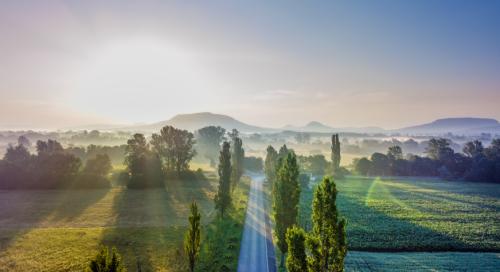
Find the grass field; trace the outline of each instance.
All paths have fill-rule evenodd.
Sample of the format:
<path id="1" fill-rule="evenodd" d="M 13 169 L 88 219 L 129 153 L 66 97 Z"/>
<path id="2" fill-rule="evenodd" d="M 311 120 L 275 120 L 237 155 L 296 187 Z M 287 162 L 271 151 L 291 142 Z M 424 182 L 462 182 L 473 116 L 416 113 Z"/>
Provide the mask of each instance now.
<path id="1" fill-rule="evenodd" d="M 217 244 L 204 238 L 202 243 L 204 248 L 217 248 L 216 254 L 230 260 L 227 264 L 230 269 L 234 269 L 239 251 L 239 243 L 246 204 L 246 193 L 248 189 L 248 181 L 246 178 L 235 192 L 235 207 L 224 220 L 218 219 L 213 209 L 213 197 L 216 190 L 215 180 L 200 182 L 175 182 L 165 189 L 143 190 L 129 190 L 118 188 L 107 190 L 82 190 L 0 191 L 0 271 L 82 271 L 89 259 L 96 254 L 100 244 L 116 246 L 123 256 L 129 271 L 135 271 L 139 265 L 143 271 L 182 271 L 186 268 L 182 249 L 182 242 L 186 228 L 190 202 L 195 199 L 200 206 L 204 228 L 203 233 L 220 233 L 230 227 L 231 233 L 218 235 Z M 208 266 L 217 261 L 207 257 L 203 251 L 200 257 Z"/>
<path id="2" fill-rule="evenodd" d="M 366 178 L 351 177 L 337 182 L 339 193 L 337 201 L 340 212 L 348 219 L 348 227 L 347 231 L 349 248 L 353 250 L 386 251 L 489 251 L 500 252 L 500 186 L 495 184 L 463 182 L 451 182 L 431 179 L 427 180 Z M 306 190 L 301 193 L 300 222 L 305 228 L 310 228 L 310 211 L 312 196 L 312 190 Z"/>

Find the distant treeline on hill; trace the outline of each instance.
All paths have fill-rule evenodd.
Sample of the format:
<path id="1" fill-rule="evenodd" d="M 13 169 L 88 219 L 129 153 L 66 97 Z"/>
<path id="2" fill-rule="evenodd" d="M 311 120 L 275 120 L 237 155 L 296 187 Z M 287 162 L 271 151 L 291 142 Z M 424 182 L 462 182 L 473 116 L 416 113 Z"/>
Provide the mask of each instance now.
<path id="1" fill-rule="evenodd" d="M 365 157 L 359 159 L 355 159 L 353 163 L 354 170 L 357 174 L 373 176 L 437 176 L 451 180 L 462 180 L 486 182 L 495 182 L 500 183 L 500 139 L 494 139 L 489 146 L 485 148 L 480 141 L 472 141 L 465 144 L 462 153 L 455 152 L 450 146 L 450 141 L 442 138 L 436 138 L 430 140 L 425 151 L 427 156 L 423 157 L 415 155 L 409 154 L 405 157 L 403 155 L 403 150 L 398 146 L 389 147 L 387 154 L 377 153 L 373 153 L 370 159 Z"/>

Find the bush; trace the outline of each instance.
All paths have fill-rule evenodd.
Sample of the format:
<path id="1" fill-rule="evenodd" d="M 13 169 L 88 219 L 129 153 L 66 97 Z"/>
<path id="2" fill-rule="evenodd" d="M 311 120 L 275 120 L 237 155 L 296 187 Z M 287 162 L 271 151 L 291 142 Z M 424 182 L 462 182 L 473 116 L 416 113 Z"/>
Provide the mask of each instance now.
<path id="1" fill-rule="evenodd" d="M 87 271 L 92 272 L 119 272 L 126 271 L 122 263 L 121 257 L 115 247 L 110 252 L 107 247 L 102 247 L 99 253 L 95 257 L 95 258 L 90 261 Z"/>

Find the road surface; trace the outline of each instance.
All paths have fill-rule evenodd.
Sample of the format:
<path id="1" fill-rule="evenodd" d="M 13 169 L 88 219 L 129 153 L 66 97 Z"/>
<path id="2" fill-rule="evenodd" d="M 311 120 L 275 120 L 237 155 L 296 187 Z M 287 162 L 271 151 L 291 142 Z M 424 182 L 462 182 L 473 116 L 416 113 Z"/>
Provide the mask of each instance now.
<path id="1" fill-rule="evenodd" d="M 250 191 L 242 240 L 240 251 L 238 266 L 238 272 L 275 272 L 276 270 L 274 247 L 272 241 L 272 236 L 270 220 L 267 212 L 268 208 L 263 190 L 264 175 L 251 175 L 252 178 Z"/>

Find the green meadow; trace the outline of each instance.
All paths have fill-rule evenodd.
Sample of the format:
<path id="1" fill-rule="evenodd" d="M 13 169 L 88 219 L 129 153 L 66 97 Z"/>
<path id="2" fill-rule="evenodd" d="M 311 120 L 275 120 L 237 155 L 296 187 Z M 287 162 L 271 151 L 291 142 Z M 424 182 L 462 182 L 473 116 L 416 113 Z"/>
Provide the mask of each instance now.
<path id="1" fill-rule="evenodd" d="M 244 219 L 249 180 L 245 178 L 234 192 L 234 206 L 223 220 L 215 215 L 213 200 L 217 183 L 213 178 L 208 181 L 186 181 L 170 182 L 166 189 L 130 190 L 123 188 L 115 188 L 108 190 L 52 190 L 0 191 L 0 271 L 83 271 L 88 262 L 97 252 L 101 244 L 117 247 L 123 257 L 129 271 L 136 271 L 139 267 L 143 271 L 186 271 L 186 263 L 182 246 L 191 201 L 196 200 L 201 210 L 203 227 L 203 236 L 200 268 L 209 267 L 219 271 L 223 265 L 234 271 L 238 259 L 240 238 Z M 218 239 L 208 239 L 209 235 Z"/>
<path id="2" fill-rule="evenodd" d="M 415 179 L 395 178 L 395 179 L 350 177 L 336 182 L 339 193 L 337 199 L 338 208 L 348 222 L 347 235 L 350 250 L 374 251 L 474 251 L 484 252 L 489 251 L 500 252 L 500 187 L 495 184 L 466 182 L 452 182 L 435 179 Z M 301 196 L 300 215 L 300 224 L 306 228 L 310 228 L 310 217 L 313 189 L 302 190 Z"/>

